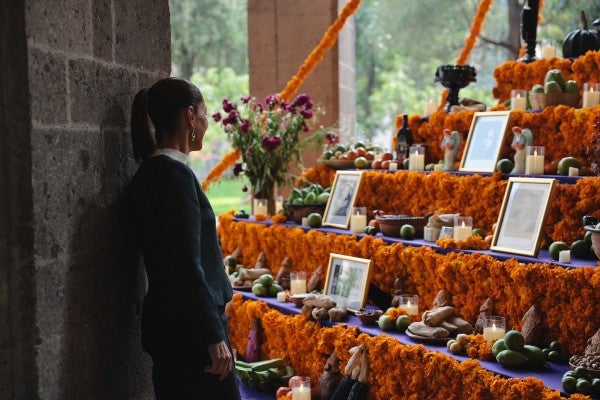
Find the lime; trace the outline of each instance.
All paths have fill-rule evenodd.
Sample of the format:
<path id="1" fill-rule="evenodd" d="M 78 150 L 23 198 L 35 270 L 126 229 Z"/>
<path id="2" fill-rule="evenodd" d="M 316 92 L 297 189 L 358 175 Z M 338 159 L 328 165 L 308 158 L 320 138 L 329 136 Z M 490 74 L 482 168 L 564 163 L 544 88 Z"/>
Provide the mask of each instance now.
<path id="1" fill-rule="evenodd" d="M 576 387 L 576 391 L 582 394 L 583 394 L 587 395 L 592 394 L 593 388 L 592 383 L 588 380 L 585 378 L 581 378 L 577 379 Z"/>
<path id="2" fill-rule="evenodd" d="M 371 226 L 367 226 L 365 229 L 364 233 L 370 235 L 376 235 L 378 233 L 378 229 L 375 227 Z"/>
<path id="3" fill-rule="evenodd" d="M 402 166 L 403 169 L 408 170 L 409 168 L 409 158 L 405 158 L 403 161 Z"/>
<path id="4" fill-rule="evenodd" d="M 270 285 L 267 290 L 267 295 L 270 297 L 276 297 L 278 293 L 283 291 L 283 288 L 278 284 L 273 283 L 273 284 Z"/>
<path id="5" fill-rule="evenodd" d="M 474 228 L 472 231 L 472 235 L 477 235 L 481 237 L 482 239 L 485 238 L 486 235 L 484 230 L 480 228 Z"/>
<path id="6" fill-rule="evenodd" d="M 259 277 L 258 282 L 267 287 L 273 284 L 274 280 L 273 276 L 270 274 L 264 274 Z"/>
<path id="7" fill-rule="evenodd" d="M 400 235 L 402 239 L 410 240 L 414 238 L 416 231 L 413 225 L 408 224 L 404 224 L 400 229 Z"/>
<path id="8" fill-rule="evenodd" d="M 367 168 L 371 164 L 367 158 L 363 156 L 358 156 L 354 161 L 354 166 L 357 168 L 362 169 Z"/>
<path id="9" fill-rule="evenodd" d="M 355 149 L 357 149 L 361 147 L 364 148 L 366 147 L 363 143 L 359 141 L 360 142 L 356 142 L 354 146 Z"/>
<path id="10" fill-rule="evenodd" d="M 393 330 L 395 326 L 394 322 L 389 316 L 385 315 L 381 315 L 378 319 L 377 323 L 378 323 L 379 328 L 385 331 L 389 331 Z"/>
<path id="11" fill-rule="evenodd" d="M 572 157 L 563 157 L 558 163 L 558 169 L 557 171 L 559 175 L 568 175 L 569 173 L 569 168 L 572 167 L 576 168 L 580 168 L 580 164 L 578 160 L 576 158 Z"/>
<path id="12" fill-rule="evenodd" d="M 600 378 L 594 378 L 592 381 L 592 389 L 594 394 L 599 395 L 600 395 Z"/>
<path id="13" fill-rule="evenodd" d="M 587 369 L 583 366 L 577 366 L 573 371 L 573 375 L 579 379 L 580 378 L 586 378 L 588 377 L 588 373 Z"/>
<path id="14" fill-rule="evenodd" d="M 562 345 L 557 341 L 552 341 L 549 345 L 549 349 L 552 350 L 559 352 L 562 350 Z"/>
<path id="15" fill-rule="evenodd" d="M 592 232 L 590 231 L 586 231 L 584 235 L 583 240 L 584 240 L 590 244 L 592 243 Z"/>
<path id="16" fill-rule="evenodd" d="M 330 194 L 327 192 L 321 192 L 317 197 L 317 203 L 320 204 L 325 204 L 328 202 Z"/>
<path id="17" fill-rule="evenodd" d="M 304 204 L 313 204 L 317 202 L 317 196 L 314 192 L 310 192 L 303 198 Z"/>
<path id="18" fill-rule="evenodd" d="M 510 350 L 519 351 L 519 352 L 523 349 L 524 345 L 524 338 L 521 332 L 514 330 L 509 330 L 505 335 L 504 340 L 506 347 Z"/>
<path id="19" fill-rule="evenodd" d="M 317 228 L 321 226 L 322 222 L 322 218 L 321 214 L 317 213 L 310 213 L 307 218 L 307 225 L 313 228 Z"/>
<path id="20" fill-rule="evenodd" d="M 407 315 L 400 315 L 396 320 L 395 325 L 397 330 L 401 332 L 404 332 L 412 322 L 413 322 L 411 317 Z"/>
<path id="21" fill-rule="evenodd" d="M 334 154 L 334 151 L 329 149 L 329 150 L 324 151 L 321 156 L 321 159 L 325 160 L 329 160 Z"/>
<path id="22" fill-rule="evenodd" d="M 513 167 L 514 166 L 512 161 L 508 159 L 502 159 L 497 162 L 496 167 L 496 171 L 503 173 L 509 173 L 512 171 Z"/>
<path id="23" fill-rule="evenodd" d="M 302 198 L 296 198 L 292 200 L 291 203 L 295 205 L 300 205 L 304 204 L 304 202 Z"/>
<path id="24" fill-rule="evenodd" d="M 581 240 L 577 240 L 572 243 L 571 248 L 571 254 L 573 257 L 581 259 L 588 258 L 590 254 L 590 244 L 584 240 L 582 238 Z"/>
<path id="25" fill-rule="evenodd" d="M 558 351 L 552 350 L 548 353 L 547 357 L 548 361 L 555 363 L 560 363 L 562 359 L 560 354 Z"/>
<path id="26" fill-rule="evenodd" d="M 492 347 L 492 354 L 493 354 L 495 358 L 501 351 L 506 350 L 508 349 L 505 344 L 504 339 L 499 339 L 495 341 Z"/>
<path id="27" fill-rule="evenodd" d="M 575 393 L 576 389 L 577 381 L 577 379 L 571 376 L 564 376 L 561 381 L 563 389 L 568 393 Z"/>
<path id="28" fill-rule="evenodd" d="M 267 292 L 267 288 L 262 284 L 261 283 L 257 283 L 252 286 L 252 292 L 257 296 L 266 296 Z"/>
<path id="29" fill-rule="evenodd" d="M 567 250 L 569 250 L 569 246 L 565 243 L 561 241 L 556 241 L 552 243 L 551 243 L 548 249 L 551 257 L 552 259 L 557 260 L 559 259 L 559 255 L 560 251 Z"/>

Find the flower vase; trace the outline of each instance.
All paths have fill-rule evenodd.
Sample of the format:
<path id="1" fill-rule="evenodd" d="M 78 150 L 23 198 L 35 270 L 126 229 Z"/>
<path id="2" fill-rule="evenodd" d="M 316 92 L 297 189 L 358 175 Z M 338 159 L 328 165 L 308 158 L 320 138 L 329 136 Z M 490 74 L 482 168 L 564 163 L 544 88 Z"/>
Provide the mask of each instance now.
<path id="1" fill-rule="evenodd" d="M 256 209 L 256 205 L 258 201 L 266 202 L 266 213 L 269 217 L 276 213 L 276 204 L 275 200 L 276 190 L 276 186 L 275 182 L 266 182 L 261 185 L 253 187 L 253 202 L 254 214 L 257 214 Z M 263 214 L 263 212 L 259 212 L 259 214 Z"/>

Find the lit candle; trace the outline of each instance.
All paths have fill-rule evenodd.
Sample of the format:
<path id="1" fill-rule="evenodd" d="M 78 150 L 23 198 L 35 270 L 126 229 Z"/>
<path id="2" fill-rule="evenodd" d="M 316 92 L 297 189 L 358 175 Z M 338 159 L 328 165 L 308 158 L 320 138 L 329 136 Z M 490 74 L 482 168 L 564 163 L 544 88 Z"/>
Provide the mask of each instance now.
<path id="1" fill-rule="evenodd" d="M 522 90 L 512 90 L 511 93 L 511 110 L 525 110 L 526 108 L 526 91 Z"/>
<path id="2" fill-rule="evenodd" d="M 465 224 L 466 220 L 463 220 L 459 222 L 459 226 L 455 224 L 453 231 L 453 239 L 456 241 L 466 241 L 471 235 L 472 237 L 472 221 L 471 224 Z M 472 217 L 461 217 L 463 218 L 470 218 Z"/>
<path id="3" fill-rule="evenodd" d="M 292 389 L 292 400 L 311 400 L 311 391 L 310 387 L 304 386 L 299 386 Z"/>
<path id="4" fill-rule="evenodd" d="M 363 233 L 367 225 L 366 207 L 354 207 L 351 214 L 350 223 L 350 231 L 353 233 Z"/>
<path id="5" fill-rule="evenodd" d="M 427 100 L 425 104 L 424 110 L 423 117 L 428 117 L 437 111 L 438 105 L 437 107 L 437 103 L 431 100 Z"/>
<path id="6" fill-rule="evenodd" d="M 579 168 L 573 167 L 569 167 L 568 174 L 568 176 L 579 176 Z"/>
<path id="7" fill-rule="evenodd" d="M 544 40 L 542 41 L 541 50 L 541 57 L 544 59 L 549 59 L 555 57 L 556 53 L 556 48 L 554 44 L 554 41 L 550 40 Z"/>
<path id="8" fill-rule="evenodd" d="M 600 103 L 600 84 L 596 83 L 588 83 L 584 83 L 582 103 L 582 107 L 594 107 Z"/>
<path id="9" fill-rule="evenodd" d="M 500 339 L 504 338 L 505 334 L 505 329 L 500 327 L 497 327 L 495 323 L 493 323 L 491 327 L 484 327 L 483 332 L 483 338 L 488 342 L 493 342 L 499 339 Z"/>
<path id="10" fill-rule="evenodd" d="M 425 169 L 425 159 L 424 148 L 420 145 L 412 145 L 409 154 L 409 170 L 417 171 Z"/>
<path id="11" fill-rule="evenodd" d="M 275 211 L 278 212 L 283 209 L 283 196 L 278 196 L 276 197 L 275 206 Z"/>
<path id="12" fill-rule="evenodd" d="M 418 305 L 416 304 L 411 304 L 410 300 L 408 300 L 406 304 L 400 306 L 404 309 L 404 311 L 410 316 L 414 316 L 418 315 Z"/>
<path id="13" fill-rule="evenodd" d="M 403 309 L 409 316 L 414 316 L 418 315 L 418 295 L 402 294 L 399 298 L 399 307 Z"/>
<path id="14" fill-rule="evenodd" d="M 533 175 L 540 174 L 544 174 L 544 155 L 538 155 L 537 149 L 534 149 L 533 154 L 526 156 L 526 161 L 525 174 Z"/>
<path id="15" fill-rule="evenodd" d="M 255 204 L 254 216 L 255 215 L 267 215 L 267 205 L 266 201 L 261 200 L 257 200 Z"/>
<path id="16" fill-rule="evenodd" d="M 558 261 L 562 263 L 570 263 L 571 259 L 571 257 L 570 250 L 564 250 L 559 252 L 559 259 Z"/>
<path id="17" fill-rule="evenodd" d="M 290 272 L 290 291 L 291 295 L 303 294 L 307 292 L 306 272 L 302 271 L 296 272 Z"/>

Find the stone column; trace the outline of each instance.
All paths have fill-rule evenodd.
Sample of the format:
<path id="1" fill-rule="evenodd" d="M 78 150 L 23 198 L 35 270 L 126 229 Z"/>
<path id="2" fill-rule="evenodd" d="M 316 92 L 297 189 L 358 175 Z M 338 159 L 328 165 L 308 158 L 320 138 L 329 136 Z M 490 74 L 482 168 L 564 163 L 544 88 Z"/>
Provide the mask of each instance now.
<path id="1" fill-rule="evenodd" d="M 145 288 L 142 273 L 129 250 L 127 229 L 119 197 L 136 167 L 131 158 L 128 123 L 131 102 L 136 91 L 170 72 L 170 30 L 168 0 L 153 1 L 151 6 L 144 0 L 30 1 L 7 0 L 8 4 L 0 9 L 0 207 L 2 214 L 0 221 L 0 399 L 153 399 L 148 359 L 139 346 L 139 317 L 141 297 Z"/>
<path id="2" fill-rule="evenodd" d="M 337 17 L 338 11 L 347 2 L 343 0 L 300 0 L 296 1 L 260 0 L 248 0 L 248 30 L 250 93 L 262 100 L 266 95 L 280 92 L 302 64 L 305 59 L 320 41 L 326 31 Z M 318 103 L 326 109 L 327 113 L 320 121 L 321 125 L 328 126 L 339 123 L 349 136 L 354 134 L 355 126 L 355 78 L 354 45 L 355 41 L 354 18 L 349 18 L 336 43 L 327 53 L 324 58 L 304 82 L 297 93 L 308 93 Z M 305 164 L 309 166 L 314 164 L 321 151 L 305 152 L 304 158 Z"/>

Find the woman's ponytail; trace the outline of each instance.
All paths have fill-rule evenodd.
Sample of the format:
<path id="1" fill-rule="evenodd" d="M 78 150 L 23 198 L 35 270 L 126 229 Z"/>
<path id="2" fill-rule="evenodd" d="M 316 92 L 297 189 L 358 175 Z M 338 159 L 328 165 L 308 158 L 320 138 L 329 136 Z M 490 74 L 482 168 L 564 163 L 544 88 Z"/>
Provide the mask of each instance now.
<path id="1" fill-rule="evenodd" d="M 131 127 L 132 147 L 134 159 L 139 163 L 149 157 L 155 149 L 155 141 L 150 129 L 147 102 L 148 90 L 144 88 L 139 91 L 134 98 L 131 113 Z"/>

